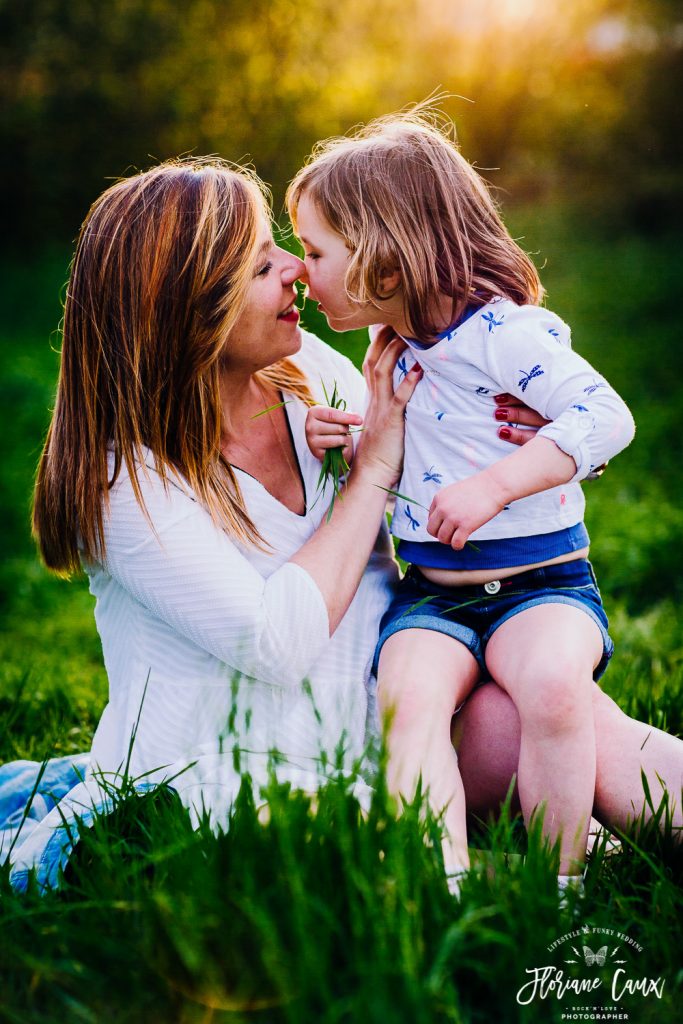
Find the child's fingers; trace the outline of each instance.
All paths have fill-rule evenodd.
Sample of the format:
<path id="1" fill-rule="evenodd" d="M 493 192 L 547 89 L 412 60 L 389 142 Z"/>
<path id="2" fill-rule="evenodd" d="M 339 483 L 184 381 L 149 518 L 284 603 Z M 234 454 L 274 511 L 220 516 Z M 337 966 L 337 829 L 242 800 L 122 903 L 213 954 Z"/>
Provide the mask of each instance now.
<path id="1" fill-rule="evenodd" d="M 446 516 L 432 504 L 426 529 L 428 533 L 436 538 L 439 542 L 450 546 L 456 550 L 463 550 L 471 531 L 467 526 L 456 521 L 453 516 Z"/>
<path id="2" fill-rule="evenodd" d="M 348 434 L 344 435 L 337 434 L 326 436 L 317 435 L 313 442 L 314 448 L 323 450 L 350 446 L 352 443 L 349 438 Z"/>
<path id="3" fill-rule="evenodd" d="M 338 436 L 349 436 L 349 425 L 340 423 L 320 422 L 316 423 L 313 429 L 316 437 L 330 435 Z"/>
<path id="4" fill-rule="evenodd" d="M 316 428 L 321 429 L 324 424 L 332 424 L 348 426 L 353 425 L 362 425 L 364 419 L 359 414 L 338 409 L 327 406 L 316 406 L 311 409 L 309 414 L 316 422 Z"/>
<path id="5" fill-rule="evenodd" d="M 450 542 L 450 546 L 455 550 L 459 551 L 464 548 L 470 535 L 470 531 L 462 527 L 459 527 L 452 535 Z"/>

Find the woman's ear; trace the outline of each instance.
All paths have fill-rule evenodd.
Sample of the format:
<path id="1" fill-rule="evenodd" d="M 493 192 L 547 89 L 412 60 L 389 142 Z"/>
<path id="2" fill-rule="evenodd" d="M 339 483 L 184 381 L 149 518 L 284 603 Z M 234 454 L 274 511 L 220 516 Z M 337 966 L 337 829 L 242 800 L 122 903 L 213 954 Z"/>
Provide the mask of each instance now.
<path id="1" fill-rule="evenodd" d="M 379 279 L 379 298 L 388 298 L 393 296 L 397 292 L 401 285 L 401 275 L 400 270 L 395 266 L 385 268 L 381 271 Z"/>

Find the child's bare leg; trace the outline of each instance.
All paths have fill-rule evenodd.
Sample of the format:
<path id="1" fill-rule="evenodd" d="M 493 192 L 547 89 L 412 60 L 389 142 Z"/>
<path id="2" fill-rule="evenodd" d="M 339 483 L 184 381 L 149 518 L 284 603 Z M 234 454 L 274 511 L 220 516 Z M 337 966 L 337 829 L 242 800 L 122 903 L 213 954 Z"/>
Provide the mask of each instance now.
<path id="1" fill-rule="evenodd" d="M 487 647 L 487 665 L 493 677 L 511 696 L 517 707 L 521 722 L 521 740 L 519 766 L 519 790 L 522 809 L 527 823 L 537 806 L 546 804 L 544 832 L 553 842 L 560 836 L 560 875 L 576 874 L 585 858 L 587 836 L 595 788 L 596 756 L 592 696 L 592 674 L 602 655 L 602 639 L 598 628 L 588 615 L 569 605 L 546 603 L 529 608 L 506 621 L 494 634 Z"/>
<path id="2" fill-rule="evenodd" d="M 391 636 L 382 647 L 378 672 L 378 699 L 381 712 L 388 717 L 388 784 L 391 792 L 409 799 L 413 797 L 420 777 L 430 805 L 438 815 L 444 812 L 445 831 L 444 858 L 447 872 L 453 872 L 469 866 L 465 817 L 465 797 L 450 733 L 451 718 L 456 707 L 471 691 L 479 676 L 480 670 L 474 657 L 464 645 L 451 637 L 435 631 L 419 629 L 405 629 Z"/>

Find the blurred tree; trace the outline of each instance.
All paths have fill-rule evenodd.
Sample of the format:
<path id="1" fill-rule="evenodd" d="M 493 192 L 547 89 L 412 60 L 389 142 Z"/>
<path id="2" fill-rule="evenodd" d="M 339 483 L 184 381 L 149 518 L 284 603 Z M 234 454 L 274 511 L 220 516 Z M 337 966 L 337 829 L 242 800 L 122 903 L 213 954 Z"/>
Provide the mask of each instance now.
<path id="1" fill-rule="evenodd" d="M 466 155 L 481 167 L 502 167 L 492 181 L 512 186 L 516 196 L 541 194 L 549 189 L 598 190 L 600 202 L 617 197 L 622 207 L 651 224 L 670 216 L 681 173 L 681 134 L 673 131 L 683 76 L 683 33 L 676 0 L 465 0 L 374 0 L 310 0 L 110 0 L 105 6 L 96 0 L 0 0 L 0 141 L 3 151 L 3 222 L 10 240 L 19 232 L 29 243 L 73 233 L 89 204 L 111 177 L 181 152 L 217 152 L 236 161 L 251 157 L 262 175 L 274 184 L 278 203 L 285 183 L 317 139 L 422 98 L 439 87 L 466 99 L 452 99 L 444 105 L 457 122 Z"/>

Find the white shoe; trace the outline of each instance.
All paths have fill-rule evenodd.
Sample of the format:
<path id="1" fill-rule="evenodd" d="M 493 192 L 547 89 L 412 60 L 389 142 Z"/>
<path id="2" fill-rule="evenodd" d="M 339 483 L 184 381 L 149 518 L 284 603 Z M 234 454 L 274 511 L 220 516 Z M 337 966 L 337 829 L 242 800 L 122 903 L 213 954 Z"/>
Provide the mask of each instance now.
<path id="1" fill-rule="evenodd" d="M 461 884 L 467 873 L 466 869 L 460 869 L 446 874 L 447 887 L 450 894 L 455 898 L 459 898 L 461 889 Z"/>

